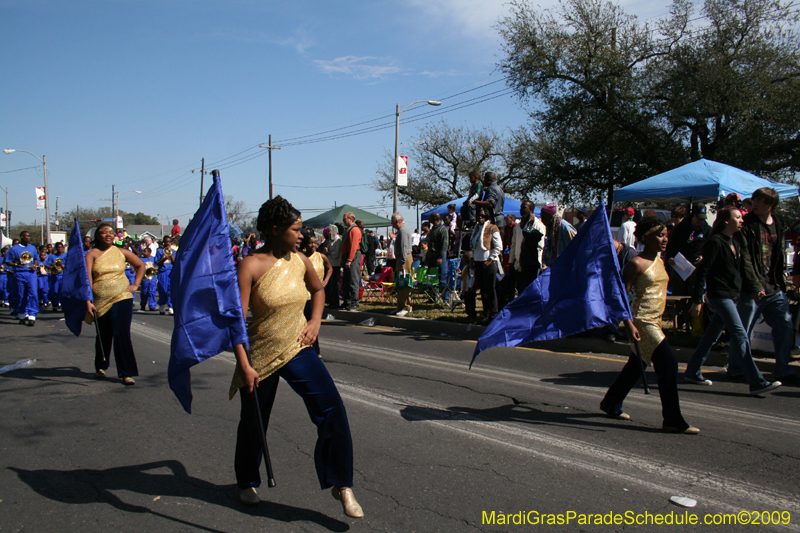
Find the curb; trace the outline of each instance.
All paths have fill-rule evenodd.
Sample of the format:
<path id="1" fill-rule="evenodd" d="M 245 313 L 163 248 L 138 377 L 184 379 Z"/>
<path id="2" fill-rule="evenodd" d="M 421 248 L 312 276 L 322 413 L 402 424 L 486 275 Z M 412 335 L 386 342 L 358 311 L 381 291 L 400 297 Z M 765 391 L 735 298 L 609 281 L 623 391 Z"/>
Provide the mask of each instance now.
<path id="1" fill-rule="evenodd" d="M 338 320 L 358 324 L 370 318 L 374 319 L 374 325 L 400 329 L 437 336 L 477 341 L 486 327 L 479 325 L 430 320 L 410 317 L 400 317 L 378 313 L 325 309 L 324 316 L 333 315 Z M 567 338 L 529 343 L 521 346 L 528 348 L 567 353 L 604 355 L 628 357 L 631 351 L 628 343 L 611 342 L 595 337 L 567 337 Z M 723 367 L 727 362 L 727 355 L 712 350 L 704 366 Z M 694 353 L 694 348 L 672 346 L 679 363 L 688 363 Z M 758 367 L 765 375 L 774 372 L 775 359 L 755 358 Z"/>

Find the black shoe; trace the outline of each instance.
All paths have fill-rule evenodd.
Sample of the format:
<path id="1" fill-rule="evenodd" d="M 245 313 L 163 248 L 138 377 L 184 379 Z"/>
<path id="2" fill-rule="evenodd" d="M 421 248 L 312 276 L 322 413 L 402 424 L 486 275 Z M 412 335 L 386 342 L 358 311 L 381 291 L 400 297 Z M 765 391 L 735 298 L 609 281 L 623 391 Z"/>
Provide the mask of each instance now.
<path id="1" fill-rule="evenodd" d="M 783 376 L 774 376 L 776 381 L 780 381 L 783 385 L 796 386 L 794 387 L 800 386 L 800 376 L 794 374 L 790 374 Z"/>
<path id="2" fill-rule="evenodd" d="M 35 324 L 35 320 L 29 319 L 26 320 L 26 325 L 29 327 L 33 327 Z"/>

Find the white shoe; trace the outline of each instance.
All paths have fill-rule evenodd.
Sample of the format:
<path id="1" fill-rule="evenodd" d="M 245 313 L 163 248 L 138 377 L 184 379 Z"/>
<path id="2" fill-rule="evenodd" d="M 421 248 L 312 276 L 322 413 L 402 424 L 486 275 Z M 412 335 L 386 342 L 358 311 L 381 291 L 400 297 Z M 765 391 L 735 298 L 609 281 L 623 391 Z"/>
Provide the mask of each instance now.
<path id="1" fill-rule="evenodd" d="M 169 307 L 171 308 L 167 308 L 167 314 L 171 316 L 175 314 L 174 313 L 173 308 Z"/>
<path id="2" fill-rule="evenodd" d="M 405 309 L 401 310 L 394 314 L 397 316 L 402 317 L 406 316 L 409 312 L 408 310 Z"/>

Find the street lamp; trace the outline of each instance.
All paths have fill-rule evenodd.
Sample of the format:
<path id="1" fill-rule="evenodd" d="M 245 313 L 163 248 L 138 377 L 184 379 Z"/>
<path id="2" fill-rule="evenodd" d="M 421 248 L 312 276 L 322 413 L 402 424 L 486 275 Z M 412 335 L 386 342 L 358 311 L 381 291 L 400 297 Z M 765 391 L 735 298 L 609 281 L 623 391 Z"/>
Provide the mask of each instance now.
<path id="1" fill-rule="evenodd" d="M 398 162 L 399 154 L 399 121 L 400 115 L 413 105 L 420 103 L 426 103 L 433 106 L 440 106 L 442 102 L 434 100 L 421 100 L 413 102 L 400 111 L 399 104 L 396 107 L 396 135 L 395 142 L 394 165 L 394 184 L 393 207 L 393 214 L 397 212 L 398 208 L 398 178 L 399 166 Z"/>
<path id="2" fill-rule="evenodd" d="M 15 152 L 22 152 L 30 154 L 39 160 L 43 165 L 43 169 L 45 192 L 45 207 L 47 223 L 47 242 L 51 244 L 51 235 L 49 203 L 49 190 L 47 178 L 46 157 L 44 155 L 40 158 L 31 152 L 25 150 L 9 149 L 4 149 L 3 151 L 6 155 Z"/>

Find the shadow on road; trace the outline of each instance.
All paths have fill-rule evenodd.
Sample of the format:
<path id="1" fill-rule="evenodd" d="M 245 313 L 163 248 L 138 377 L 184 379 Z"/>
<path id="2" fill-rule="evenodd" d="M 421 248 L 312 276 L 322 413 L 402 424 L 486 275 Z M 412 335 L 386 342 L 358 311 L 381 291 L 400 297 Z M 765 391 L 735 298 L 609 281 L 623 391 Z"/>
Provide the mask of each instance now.
<path id="1" fill-rule="evenodd" d="M 428 421 L 435 420 L 489 422 L 506 422 L 510 421 L 541 425 L 561 425 L 596 431 L 601 431 L 611 428 L 650 433 L 661 432 L 656 428 L 650 428 L 617 421 L 605 421 L 603 413 L 561 413 L 544 411 L 520 404 L 510 404 L 498 407 L 483 409 L 478 409 L 467 407 L 450 407 L 446 409 L 440 409 L 412 406 L 406 406 L 401 411 L 401 416 L 408 421 Z"/>
<path id="2" fill-rule="evenodd" d="M 14 467 L 9 467 L 20 479 L 40 495 L 65 504 L 75 504 L 106 503 L 122 511 L 133 513 L 147 513 L 181 524 L 216 533 L 223 533 L 216 529 L 167 515 L 142 506 L 125 502 L 111 491 L 128 491 L 151 496 L 188 498 L 281 522 L 313 522 L 331 531 L 344 532 L 349 530 L 349 525 L 316 511 L 265 501 L 256 507 L 246 509 L 237 499 L 235 485 L 217 485 L 189 475 L 181 462 L 173 460 L 155 462 L 100 470 L 88 469 L 66 470 L 27 470 Z M 170 473 L 164 473 L 162 469 L 167 469 Z"/>

